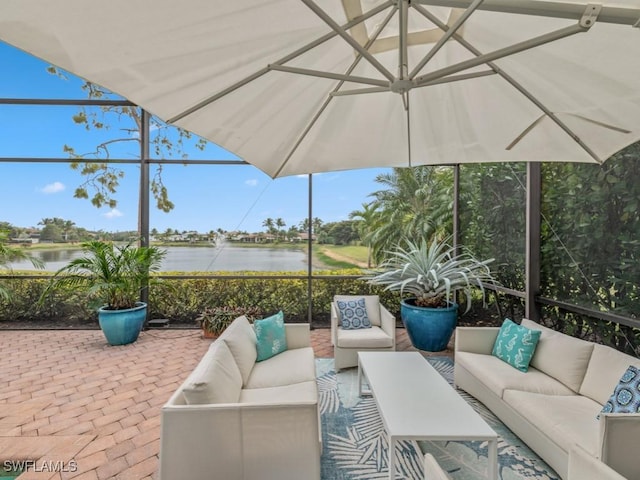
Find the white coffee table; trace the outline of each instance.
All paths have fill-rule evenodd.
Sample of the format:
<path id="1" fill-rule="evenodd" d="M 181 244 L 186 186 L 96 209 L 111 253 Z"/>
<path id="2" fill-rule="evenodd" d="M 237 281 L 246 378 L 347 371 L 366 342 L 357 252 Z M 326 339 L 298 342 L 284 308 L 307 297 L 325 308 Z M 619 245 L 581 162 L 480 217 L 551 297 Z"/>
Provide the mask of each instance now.
<path id="1" fill-rule="evenodd" d="M 389 479 L 395 480 L 395 454 L 396 442 L 400 440 L 422 440 L 443 441 L 452 440 L 488 442 L 488 478 L 492 480 L 497 479 L 498 468 L 497 453 L 497 435 L 481 417 L 471 407 L 426 360 L 419 352 L 358 352 L 358 379 L 360 395 L 371 393 L 375 400 L 389 440 Z M 370 391 L 363 391 L 363 377 L 366 377 Z"/>

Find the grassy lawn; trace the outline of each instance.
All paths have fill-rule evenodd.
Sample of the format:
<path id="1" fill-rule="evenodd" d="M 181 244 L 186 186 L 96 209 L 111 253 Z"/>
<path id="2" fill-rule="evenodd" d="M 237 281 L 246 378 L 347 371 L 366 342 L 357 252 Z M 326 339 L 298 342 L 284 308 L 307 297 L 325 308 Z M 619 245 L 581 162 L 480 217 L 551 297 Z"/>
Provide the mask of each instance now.
<path id="1" fill-rule="evenodd" d="M 336 267 L 344 268 L 357 267 L 366 268 L 367 264 L 368 251 L 367 247 L 359 246 L 318 245 L 313 249 L 318 251 L 318 255 L 324 256 L 323 261 L 328 260 L 324 263 L 329 263 Z"/>

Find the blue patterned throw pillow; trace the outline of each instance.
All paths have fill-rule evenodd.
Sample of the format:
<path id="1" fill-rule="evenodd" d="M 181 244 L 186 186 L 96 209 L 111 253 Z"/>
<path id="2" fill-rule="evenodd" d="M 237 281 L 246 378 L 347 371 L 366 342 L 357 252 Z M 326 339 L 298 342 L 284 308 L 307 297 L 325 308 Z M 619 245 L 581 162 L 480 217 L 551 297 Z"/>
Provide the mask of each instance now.
<path id="1" fill-rule="evenodd" d="M 492 354 L 512 366 L 521 371 L 526 372 L 528 368 L 541 334 L 541 330 L 532 330 L 517 324 L 509 319 L 505 319 L 501 327 L 493 347 Z"/>
<path id="2" fill-rule="evenodd" d="M 640 413 L 640 369 L 630 365 L 620 379 L 611 396 L 602 409 L 601 413 Z"/>
<path id="3" fill-rule="evenodd" d="M 360 299 L 346 300 L 336 300 L 341 320 L 341 328 L 349 330 L 356 329 L 371 328 L 371 323 L 367 315 L 364 298 L 358 298 Z"/>
<path id="4" fill-rule="evenodd" d="M 257 342 L 257 357 L 256 361 L 262 361 L 272 357 L 282 352 L 287 350 L 287 345 L 284 321 L 284 313 L 281 311 L 276 314 L 267 318 L 255 321 L 254 326 Z"/>

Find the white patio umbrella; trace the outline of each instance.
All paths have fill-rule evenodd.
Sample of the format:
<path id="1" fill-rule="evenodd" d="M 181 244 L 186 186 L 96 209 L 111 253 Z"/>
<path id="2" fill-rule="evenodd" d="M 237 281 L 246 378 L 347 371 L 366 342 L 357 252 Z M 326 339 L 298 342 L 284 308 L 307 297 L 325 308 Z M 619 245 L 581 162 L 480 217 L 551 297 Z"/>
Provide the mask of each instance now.
<path id="1" fill-rule="evenodd" d="M 273 177 L 352 168 L 505 161 L 548 161 L 601 162 L 640 137 L 640 0 L 604 0 L 598 5 L 582 1 L 510 0 L 131 0 L 3 0 L 0 4 L 0 39 L 121 95 L 161 118 L 225 147 Z"/>

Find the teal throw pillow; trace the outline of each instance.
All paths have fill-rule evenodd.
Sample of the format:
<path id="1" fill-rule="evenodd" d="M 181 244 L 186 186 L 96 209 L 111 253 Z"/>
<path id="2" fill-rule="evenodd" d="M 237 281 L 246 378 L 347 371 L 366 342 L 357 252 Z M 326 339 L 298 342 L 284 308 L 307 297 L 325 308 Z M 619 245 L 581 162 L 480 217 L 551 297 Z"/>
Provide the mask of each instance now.
<path id="1" fill-rule="evenodd" d="M 364 297 L 359 299 L 345 300 L 338 300 L 336 301 L 341 320 L 341 327 L 348 330 L 370 328 L 372 326 L 367 314 Z"/>
<path id="2" fill-rule="evenodd" d="M 493 347 L 492 354 L 512 366 L 521 371 L 526 372 L 528 368 L 541 334 L 541 330 L 532 330 L 517 324 L 509 319 L 505 319 L 501 327 Z"/>
<path id="3" fill-rule="evenodd" d="M 613 393 L 602 409 L 601 413 L 640 413 L 640 370 L 634 366 L 629 366 L 618 382 Z"/>
<path id="4" fill-rule="evenodd" d="M 284 318 L 284 313 L 281 311 L 270 317 L 263 319 L 254 321 L 254 325 L 257 341 L 257 357 L 256 361 L 262 361 L 272 357 L 282 352 L 287 350 L 287 345 Z"/>

